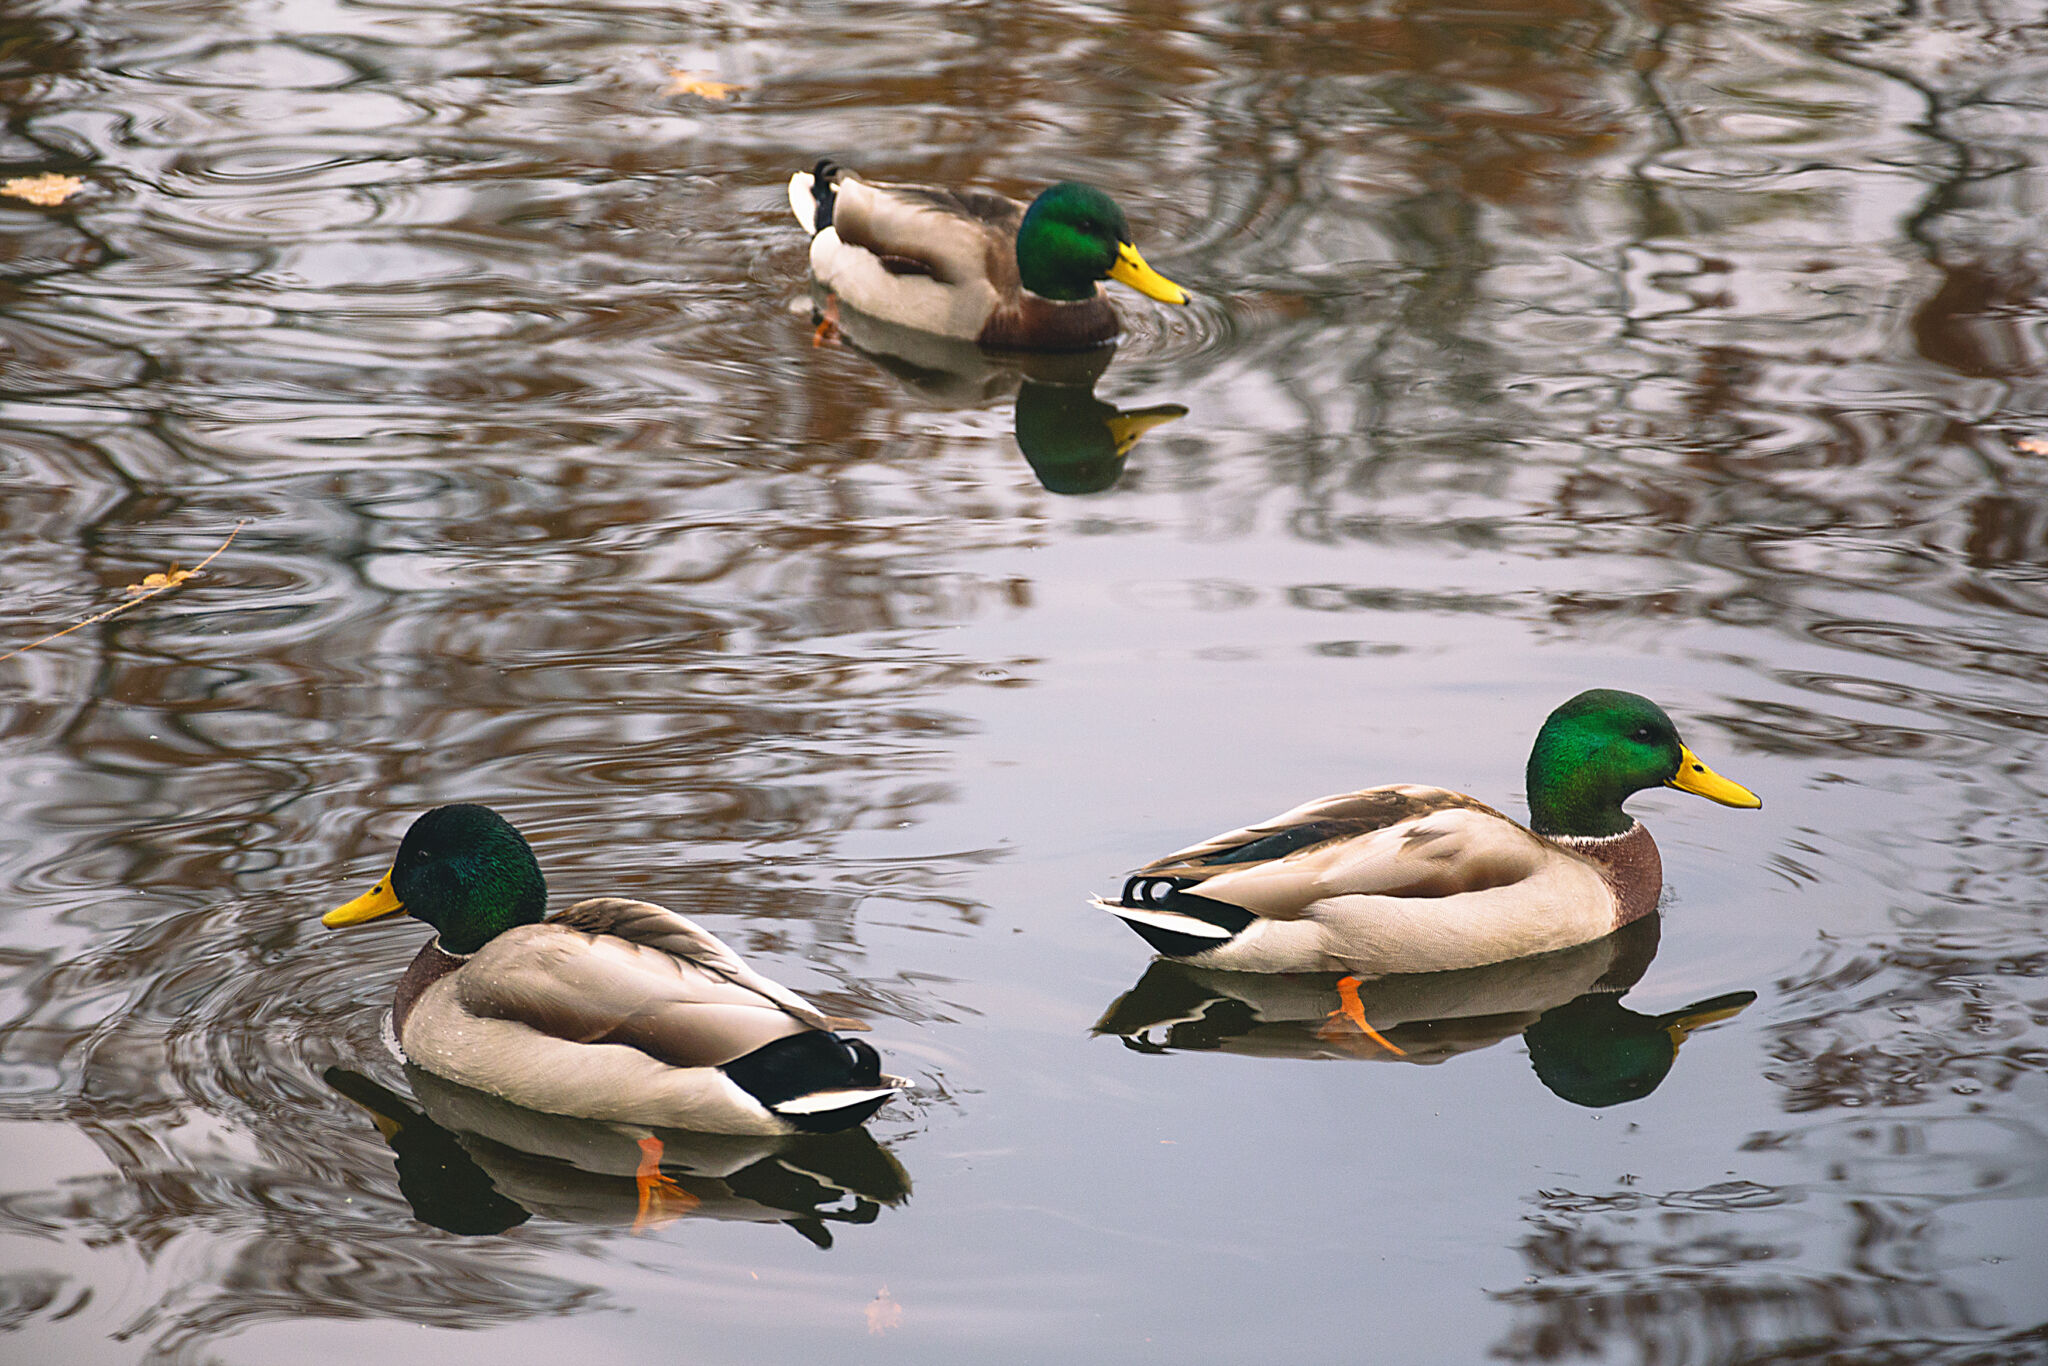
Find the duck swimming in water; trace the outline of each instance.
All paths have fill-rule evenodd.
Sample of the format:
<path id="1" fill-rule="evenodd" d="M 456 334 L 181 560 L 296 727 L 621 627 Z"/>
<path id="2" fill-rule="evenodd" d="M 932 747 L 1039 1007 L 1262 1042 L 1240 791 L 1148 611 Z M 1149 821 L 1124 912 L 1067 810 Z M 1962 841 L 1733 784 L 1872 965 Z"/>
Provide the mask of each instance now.
<path id="1" fill-rule="evenodd" d="M 1593 689 L 1552 711 L 1535 739 L 1526 773 L 1532 820 L 1528 828 L 1470 796 L 1434 787 L 1391 785 L 1327 797 L 1168 855 L 1130 873 L 1119 899 L 1094 903 L 1121 918 L 1161 954 L 1204 967 L 1260 972 L 1414 973 L 1473 967 L 1600 939 L 1655 909 L 1662 890 L 1661 858 L 1648 830 L 1621 808 L 1631 794 L 1660 784 L 1744 809 L 1762 805 L 1755 793 L 1711 771 L 1683 744 L 1671 719 L 1651 701 L 1629 692 Z"/>
<path id="2" fill-rule="evenodd" d="M 1064 180 L 1045 189 L 1028 206 L 994 192 L 865 181 L 824 159 L 813 170 L 792 175 L 788 196 L 796 217 L 811 236 L 809 256 L 814 277 L 832 296 L 865 315 L 906 327 L 995 347 L 1061 351 L 1092 348 L 1114 340 L 1120 321 L 1098 282 L 1111 278 L 1165 303 L 1184 304 L 1186 292 L 1151 268 L 1136 248 L 1125 215 L 1108 194 L 1090 185 Z"/>
<path id="3" fill-rule="evenodd" d="M 340 928 L 402 911 L 436 928 L 398 984 L 392 1025 L 407 1059 L 435 1074 L 533 1110 L 634 1125 L 746 1134 L 825 1132 L 860 1124 L 903 1087 L 881 1073 L 874 1048 L 834 1032 L 852 1023 L 829 1020 L 801 997 L 748 967 L 725 944 L 690 920 L 655 904 L 621 897 L 595 897 L 545 917 L 546 886 L 528 843 L 508 821 L 485 806 L 452 804 L 425 812 L 408 828 L 390 872 L 367 893 L 325 915 L 323 925 Z"/>

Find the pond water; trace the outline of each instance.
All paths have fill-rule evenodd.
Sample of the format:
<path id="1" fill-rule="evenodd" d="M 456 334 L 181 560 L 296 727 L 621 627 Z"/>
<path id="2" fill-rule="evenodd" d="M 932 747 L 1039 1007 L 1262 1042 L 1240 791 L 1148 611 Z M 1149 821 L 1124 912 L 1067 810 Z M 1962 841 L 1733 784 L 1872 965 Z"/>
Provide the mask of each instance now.
<path id="1" fill-rule="evenodd" d="M 0 559 L 9 650 L 124 600 L 123 587 L 232 543 L 199 577 L 0 665 L 0 1355 L 27 1362 L 692 1360 L 1885 1362 L 2048 1360 L 2048 771 L 2047 27 L 2018 0 L 1487 0 L 1479 5 L 690 3 L 685 0 L 17 0 L 0 21 L 0 176 L 78 175 L 62 204 L 0 198 Z M 686 1201 L 641 1224 L 616 1135 L 502 1123 L 400 1066 L 383 1040 L 393 983 L 424 935 L 415 921 L 332 935 L 316 916 L 369 884 L 417 811 L 444 800 L 488 801 L 529 833 L 556 895 L 639 894 L 697 917 L 771 975 L 854 1018 L 914 1091 L 829 1143 L 682 1148 Z M 1146 858 L 1320 794 L 1389 780 L 1442 783 L 1521 814 L 1527 744 L 1551 706 L 1593 685 L 1657 698 L 1704 760 L 1763 796 L 1758 813 L 1645 793 L 1670 892 L 1659 922 L 1557 959 L 1359 988 L 1379 1046 L 1325 978 L 1234 980 L 1170 968 L 1087 900 Z M 1032 189 L 1071 176 L 1112 189 L 1149 260 L 1194 296 L 1176 310 L 1117 289 L 1125 341 L 1078 375 L 872 356 L 853 335 L 817 345 L 786 177 L 822 154 L 887 177 Z M 1105 414 L 1167 417 L 1118 455 Z"/>

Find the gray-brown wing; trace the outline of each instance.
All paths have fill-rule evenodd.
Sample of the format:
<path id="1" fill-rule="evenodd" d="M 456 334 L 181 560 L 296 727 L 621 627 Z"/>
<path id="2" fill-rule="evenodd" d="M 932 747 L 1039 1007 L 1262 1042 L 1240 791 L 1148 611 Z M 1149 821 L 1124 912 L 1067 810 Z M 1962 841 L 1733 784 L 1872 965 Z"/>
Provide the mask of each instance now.
<path id="1" fill-rule="evenodd" d="M 825 1018 L 798 995 L 747 967 L 728 947 L 693 922 L 654 904 L 614 898 L 583 901 L 545 922 L 508 931 L 485 945 L 458 977 L 463 1008 L 479 1016 L 512 1020 L 573 1043 L 625 1043 L 674 1066 L 719 1066 L 781 1037 L 828 1026 Z"/>
<path id="2" fill-rule="evenodd" d="M 993 193 L 908 185 L 872 184 L 846 175 L 838 182 L 831 224 L 842 242 L 874 253 L 895 274 L 928 274 L 942 283 L 953 284 L 988 277 L 1001 289 L 1005 275 L 1014 275 L 1014 238 L 1025 206 Z"/>
<path id="3" fill-rule="evenodd" d="M 1550 860 L 1570 858 L 1517 823 L 1469 799 L 1464 803 L 1443 803 L 1407 818 L 1340 838 L 1308 844 L 1277 857 L 1248 862 L 1207 864 L 1197 894 L 1273 919 L 1297 919 L 1351 896 L 1439 899 L 1511 885 L 1536 875 Z"/>
<path id="4" fill-rule="evenodd" d="M 1164 878 L 1200 880 L 1222 873 L 1301 854 L 1360 837 L 1443 810 L 1470 810 L 1509 820 L 1498 812 L 1469 796 L 1440 788 L 1406 785 L 1389 785 L 1316 799 L 1255 825 L 1229 831 L 1149 863 L 1130 875 L 1134 878 Z"/>
<path id="5" fill-rule="evenodd" d="M 885 184 L 874 187 L 979 221 L 994 229 L 1015 235 L 1027 206 L 1017 201 L 990 191 L 901 184 Z"/>

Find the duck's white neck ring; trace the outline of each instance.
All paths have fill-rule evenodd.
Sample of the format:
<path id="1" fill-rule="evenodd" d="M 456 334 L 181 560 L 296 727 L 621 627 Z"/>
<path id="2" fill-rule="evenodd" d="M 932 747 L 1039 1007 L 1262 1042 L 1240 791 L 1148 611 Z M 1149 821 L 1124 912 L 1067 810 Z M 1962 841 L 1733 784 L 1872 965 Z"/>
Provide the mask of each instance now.
<path id="1" fill-rule="evenodd" d="M 458 964 L 466 962 L 474 956 L 474 952 L 461 954 L 455 953 L 446 949 L 441 935 L 437 933 L 427 946 L 444 957 L 455 960 Z"/>
<path id="2" fill-rule="evenodd" d="M 1639 820 L 1632 819 L 1628 829 L 1618 834 L 1602 836 L 1556 835 L 1548 837 L 1555 843 L 1583 852 L 1594 854 L 1603 849 L 1615 848 L 1636 837 L 1644 828 Z"/>

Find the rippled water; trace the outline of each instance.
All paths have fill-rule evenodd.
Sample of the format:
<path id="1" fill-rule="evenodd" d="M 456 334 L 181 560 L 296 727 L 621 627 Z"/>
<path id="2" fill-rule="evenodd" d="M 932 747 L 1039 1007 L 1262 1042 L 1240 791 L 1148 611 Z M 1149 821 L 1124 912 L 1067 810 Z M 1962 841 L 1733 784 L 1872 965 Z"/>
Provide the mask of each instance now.
<path id="1" fill-rule="evenodd" d="M 0 17 L 0 179 L 59 171 L 85 181 L 60 207 L 0 198 L 0 514 L 10 650 L 121 599 L 123 586 L 237 538 L 198 580 L 0 664 L 0 1324 L 20 1361 L 533 1361 L 595 1351 L 696 1360 L 1209 1360 L 2026 1361 L 2048 1352 L 2048 957 L 2042 933 L 2048 699 L 2047 331 L 2048 36 L 2035 5 L 1881 3 L 973 6 L 371 0 L 25 0 Z M 455 798 L 491 801 L 532 836 L 558 898 L 618 890 L 675 905 L 833 1012 L 860 1017 L 915 1093 L 837 1144 L 689 1151 L 683 1207 L 634 1229 L 629 1161 L 602 1131 L 530 1131 L 397 1066 L 382 1021 L 417 925 L 330 936 L 313 919 L 377 873 L 414 812 Z M 1084 898 L 1144 858 L 1313 795 L 1382 780 L 1437 781 L 1518 810 L 1526 745 L 1547 709 L 1582 686 L 1632 687 L 1664 702 L 1706 760 L 1765 796 L 1757 814 L 1645 795 L 1672 891 L 1660 925 L 1548 961 L 1360 988 L 1366 1035 L 1328 979 L 1218 980 L 1165 968 Z M 822 153 L 885 175 L 1030 188 L 1069 175 L 1112 188 L 1150 260 L 1196 295 L 1181 311 L 1120 293 L 1127 338 L 1099 375 L 813 345 L 803 248 L 781 182 Z M 1105 410 L 1187 412 L 1105 455 Z"/>

